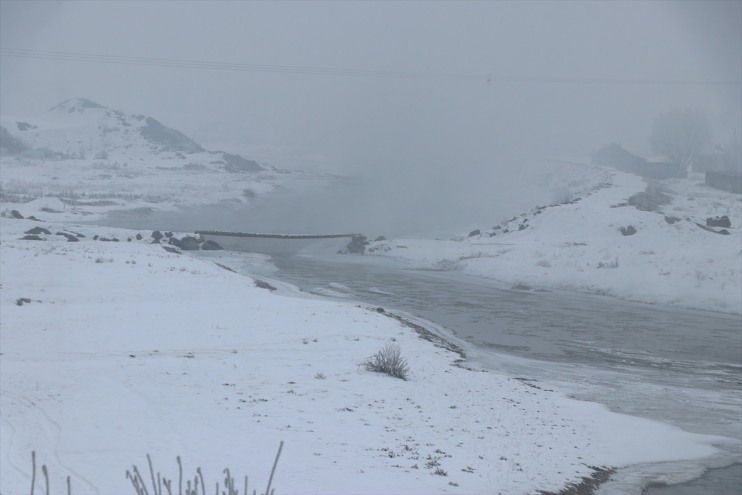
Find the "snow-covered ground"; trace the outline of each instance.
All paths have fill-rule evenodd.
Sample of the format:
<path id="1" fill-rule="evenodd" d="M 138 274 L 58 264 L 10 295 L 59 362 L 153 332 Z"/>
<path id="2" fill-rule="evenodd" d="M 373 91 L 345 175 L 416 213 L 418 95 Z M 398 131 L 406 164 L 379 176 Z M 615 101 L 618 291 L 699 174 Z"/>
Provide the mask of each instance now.
<path id="1" fill-rule="evenodd" d="M 53 492 L 64 491 L 64 478 L 70 475 L 73 493 L 134 493 L 125 471 L 135 464 L 149 481 L 146 454 L 151 454 L 155 470 L 172 479 L 177 477 L 176 455 L 182 457 L 187 477 L 200 465 L 209 486 L 224 478 L 225 466 L 239 479 L 249 474 L 251 489 L 264 490 L 279 442 L 285 442 L 273 485 L 278 493 L 531 493 L 558 489 L 594 473 L 592 466 L 620 467 L 633 464 L 699 458 L 716 453 L 714 445 L 733 440 L 686 433 L 671 426 L 610 412 L 601 405 L 573 400 L 535 384 L 474 368 L 457 353 L 419 337 L 415 329 L 384 313 L 348 301 L 311 296 L 269 278 L 258 287 L 249 274 L 271 274 L 268 258 L 220 251 L 202 252 L 198 258 L 166 251 L 144 232 L 81 224 L 118 209 L 135 209 L 142 213 L 224 201 L 246 205 L 294 178 L 266 167 L 258 172 L 227 170 L 247 163 L 222 152 L 209 152 L 176 131 L 81 100 L 64 103 L 39 120 L 3 119 L 3 126 L 27 148 L 2 156 L 0 170 L 0 494 L 27 493 L 31 483 L 31 450 L 37 454 L 36 487 L 42 486 L 41 464 L 49 467 Z M 556 195 L 567 201 L 577 194 L 582 200 L 534 211 L 459 241 L 398 240 L 373 243 L 371 254 L 389 256 L 429 269 L 456 269 L 500 279 L 507 285 L 585 290 L 638 300 L 740 313 L 740 197 L 707 189 L 695 179 L 665 184 L 672 203 L 661 205 L 662 214 L 622 204 L 646 186 L 639 178 L 572 165 L 570 187 Z M 398 344 L 412 371 L 408 382 L 364 370 L 361 363 L 388 343 Z M 732 225 L 727 236 L 703 230 L 694 224 L 716 215 L 729 215 Z M 21 239 L 35 226 L 48 230 L 37 240 Z M 347 288 L 333 283 L 323 294 L 346 295 Z M 635 226 L 636 234 L 622 237 L 619 227 Z M 446 337 L 462 349 L 474 353 L 467 343 Z M 664 216 L 682 219 L 670 225 Z"/>
<path id="2" fill-rule="evenodd" d="M 439 270 L 457 270 L 501 281 L 504 286 L 526 289 L 549 288 L 602 294 L 633 301 L 742 314 L 742 196 L 710 188 L 703 184 L 703 175 L 694 174 L 689 178 L 649 183 L 640 177 L 618 171 L 593 169 L 588 177 L 592 184 L 585 192 L 566 196 L 561 204 L 537 208 L 462 239 L 446 240 L 396 239 L 371 243 L 368 254 L 396 258 L 416 267 Z M 705 231 L 706 219 L 727 216 L 732 223 L 725 236 L 719 226 Z M 635 229 L 635 234 L 623 235 L 620 229 Z"/>
<path id="3" fill-rule="evenodd" d="M 592 473 L 590 466 L 621 466 L 635 463 L 694 458 L 714 454 L 713 443 L 726 440 L 690 434 L 663 424 L 609 412 L 604 406 L 574 400 L 495 373 L 456 366 L 459 355 L 418 337 L 415 331 L 385 314 L 350 303 L 306 298 L 280 283 L 276 293 L 256 286 L 250 277 L 223 269 L 237 258 L 217 251 L 206 260 L 171 253 L 150 242 L 149 234 L 102 227 L 2 218 L 0 365 L 0 493 L 28 492 L 31 481 L 31 450 L 37 451 L 37 487 L 42 479 L 41 463 L 49 467 L 53 491 L 62 490 L 69 474 L 74 493 L 133 493 L 124 473 L 135 463 L 149 481 L 146 454 L 151 454 L 156 472 L 177 479 L 176 455 L 182 457 L 187 476 L 200 466 L 209 487 L 223 479 L 222 468 L 229 467 L 242 485 L 242 475 L 250 475 L 251 488 L 264 489 L 280 440 L 285 442 L 273 485 L 278 493 L 533 493 L 538 490 L 555 490 Z M 408 382 L 367 371 L 359 364 L 389 342 L 397 342 L 412 371 Z M 48 229 L 43 241 L 19 240 L 34 226 Z M 119 238 L 120 242 L 93 241 L 94 235 Z M 56 232 L 85 236 L 73 243 Z"/>

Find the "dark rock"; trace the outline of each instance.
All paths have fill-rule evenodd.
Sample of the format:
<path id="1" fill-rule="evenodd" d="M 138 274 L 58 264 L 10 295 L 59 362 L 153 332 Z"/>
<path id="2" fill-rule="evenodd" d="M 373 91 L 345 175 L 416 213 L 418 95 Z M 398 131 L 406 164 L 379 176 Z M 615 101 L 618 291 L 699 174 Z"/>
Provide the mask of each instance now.
<path id="1" fill-rule="evenodd" d="M 42 241 L 43 239 L 37 235 L 25 235 L 25 236 L 20 239 L 23 240 L 31 240 Z"/>
<path id="2" fill-rule="evenodd" d="M 10 217 L 16 219 L 23 219 L 24 217 L 16 210 L 11 210 L 10 213 Z"/>
<path id="3" fill-rule="evenodd" d="M 157 241 L 161 240 L 164 236 L 163 235 L 159 230 L 156 230 L 152 232 L 151 237 L 156 241 Z"/>
<path id="4" fill-rule="evenodd" d="M 99 238 L 99 237 L 97 234 L 93 236 L 93 240 L 98 240 Z"/>
<path id="5" fill-rule="evenodd" d="M 257 162 L 245 158 L 239 155 L 222 152 L 224 165 L 224 169 L 229 172 L 259 172 L 264 170 Z"/>
<path id="6" fill-rule="evenodd" d="M 206 240 L 201 246 L 202 251 L 203 250 L 221 250 L 223 249 L 219 244 L 214 241 L 210 240 Z"/>
<path id="7" fill-rule="evenodd" d="M 706 226 L 713 227 L 731 228 L 731 222 L 728 216 L 725 215 L 720 217 L 718 216 L 714 218 L 706 218 Z"/>
<path id="8" fill-rule="evenodd" d="M 141 234 L 138 233 L 136 236 L 137 241 L 138 240 L 142 240 L 142 238 L 143 238 Z"/>
<path id="9" fill-rule="evenodd" d="M 113 240 L 105 237 L 99 237 L 98 240 L 101 241 L 106 242 L 110 242 Z"/>
<path id="10" fill-rule="evenodd" d="M 236 273 L 233 269 L 225 265 L 218 263 L 214 263 L 218 266 L 223 269 L 231 272 Z"/>
<path id="11" fill-rule="evenodd" d="M 74 242 L 80 239 L 78 238 L 84 238 L 85 236 L 81 234 L 73 232 L 63 232 L 59 231 L 55 235 L 65 236 L 65 237 L 69 236 L 73 236 L 76 237 L 75 241 L 71 241 Z"/>
<path id="12" fill-rule="evenodd" d="M 346 247 L 347 252 L 351 254 L 364 254 L 366 247 L 369 243 L 365 235 L 359 234 L 353 235 L 350 243 Z"/>
<path id="13" fill-rule="evenodd" d="M 25 131 L 29 129 L 35 129 L 38 127 L 37 126 L 24 122 L 16 122 L 17 128 L 21 131 Z"/>
<path id="14" fill-rule="evenodd" d="M 37 235 L 41 234 L 46 235 L 51 235 L 50 231 L 41 227 L 35 227 L 25 232 L 25 234 Z"/>
<path id="15" fill-rule="evenodd" d="M 189 236 L 184 236 L 180 241 L 180 248 L 184 250 L 197 250 L 201 247 L 198 241 L 195 237 Z"/>
<path id="16" fill-rule="evenodd" d="M 27 298 L 20 298 L 16 300 L 16 305 L 21 306 L 24 304 L 27 304 L 32 302 L 31 299 Z"/>
<path id="17" fill-rule="evenodd" d="M 710 227 L 708 227 L 697 222 L 695 223 L 704 230 L 706 230 L 715 234 L 727 235 L 731 235 L 729 231 L 727 229 L 715 230 Z"/>
<path id="18" fill-rule="evenodd" d="M 376 309 L 377 313 L 385 313 L 385 312 L 384 308 L 381 307 L 377 307 Z"/>
<path id="19" fill-rule="evenodd" d="M 628 204 L 642 211 L 657 211 L 661 205 L 669 204 L 671 200 L 670 196 L 659 191 L 648 187 L 646 191 L 635 194 L 628 199 Z"/>
<path id="20" fill-rule="evenodd" d="M 276 287 L 274 287 L 268 283 L 264 281 L 256 279 L 254 281 L 255 286 L 259 288 L 265 289 L 271 291 L 271 292 L 277 290 Z"/>
<path id="21" fill-rule="evenodd" d="M 626 227 L 620 227 L 619 229 L 622 234 L 622 235 L 627 236 L 633 235 L 638 231 L 632 226 L 630 225 Z"/>
<path id="22" fill-rule="evenodd" d="M 173 245 L 180 248 L 181 246 L 181 244 L 180 240 L 175 237 L 172 237 L 168 239 L 168 244 Z"/>
<path id="23" fill-rule="evenodd" d="M 476 236 L 481 235 L 481 231 L 479 229 L 475 229 L 469 233 L 467 237 L 472 237 Z"/>
<path id="24" fill-rule="evenodd" d="M 111 241 L 114 242 L 119 242 L 119 239 L 117 238 L 112 238 Z"/>
<path id="25" fill-rule="evenodd" d="M 41 220 L 32 215 L 32 216 L 27 217 L 27 219 L 40 222 Z"/>
<path id="26" fill-rule="evenodd" d="M 374 240 L 376 242 L 385 241 L 388 239 L 385 236 L 381 235 Z"/>
<path id="27" fill-rule="evenodd" d="M 521 224 L 520 223 L 518 231 L 519 230 L 520 231 L 525 230 L 527 226 L 525 224 Z"/>
<path id="28" fill-rule="evenodd" d="M 4 127 L 0 125 L 0 154 L 17 155 L 29 149 L 28 146 L 21 140 L 15 137 Z"/>
<path id="29" fill-rule="evenodd" d="M 718 230 L 718 231 L 710 227 L 704 225 L 697 222 L 695 222 L 696 225 L 704 230 L 718 234 L 725 235 L 730 235 L 729 231 L 725 229 Z"/>
<path id="30" fill-rule="evenodd" d="M 671 216 L 665 216 L 664 218 L 667 223 L 671 225 L 680 221 L 681 219 L 677 217 Z"/>
<path id="31" fill-rule="evenodd" d="M 132 239 L 130 236 L 128 239 L 127 237 L 127 242 L 131 242 L 132 240 Z"/>
<path id="32" fill-rule="evenodd" d="M 67 240 L 67 242 L 79 242 L 79 238 L 74 235 L 62 232 L 59 232 L 55 235 L 60 235 L 65 237 Z"/>
<path id="33" fill-rule="evenodd" d="M 203 151 L 200 145 L 180 132 L 174 129 L 166 127 L 158 121 L 152 118 L 142 116 L 145 125 L 140 127 L 139 131 L 142 136 L 160 151 L 169 151 L 191 153 Z"/>
<path id="34" fill-rule="evenodd" d="M 166 246 L 162 246 L 162 248 L 166 251 L 170 253 L 177 254 L 181 254 L 181 252 L 176 249 L 172 247 Z"/>
<path id="35" fill-rule="evenodd" d="M 173 237 L 173 233 L 171 232 L 165 232 L 165 236 L 168 238 L 172 238 Z"/>

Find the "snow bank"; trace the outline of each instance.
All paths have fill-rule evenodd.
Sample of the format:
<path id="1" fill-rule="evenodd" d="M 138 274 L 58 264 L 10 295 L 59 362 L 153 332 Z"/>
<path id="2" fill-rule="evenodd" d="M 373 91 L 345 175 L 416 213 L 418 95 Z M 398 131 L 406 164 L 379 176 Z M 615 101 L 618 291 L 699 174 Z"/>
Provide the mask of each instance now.
<path id="1" fill-rule="evenodd" d="M 540 207 L 462 240 L 445 241 L 402 239 L 372 243 L 368 254 L 396 258 L 418 268 L 461 271 L 498 280 L 506 287 L 512 286 L 580 291 L 617 297 L 633 301 L 740 314 L 742 308 L 742 196 L 706 187 L 700 174 L 687 179 L 647 183 L 640 177 L 622 173 L 606 171 L 590 193 L 547 207 Z M 703 229 L 707 219 L 727 215 L 732 227 L 725 229 L 728 235 Z M 647 189 L 650 197 L 668 200 L 649 211 L 636 208 Z M 630 226 L 637 232 L 630 235 Z"/>
<path id="2" fill-rule="evenodd" d="M 133 231 L 1 218 L 0 294 L 0 493 L 28 492 L 31 475 L 30 451 L 37 451 L 37 463 L 49 466 L 53 491 L 64 489 L 64 478 L 70 475 L 74 494 L 131 492 L 124 471 L 136 462 L 148 480 L 145 454 L 151 454 L 157 470 L 167 477 L 177 477 L 176 455 L 182 456 L 187 474 L 199 466 L 212 487 L 227 466 L 233 474 L 250 476 L 251 489 L 266 484 L 278 442 L 286 441 L 274 481 L 275 493 L 533 493 L 539 490 L 555 490 L 590 473 L 592 467 L 695 458 L 714 454 L 717 438 L 690 434 L 670 426 L 610 412 L 603 406 L 574 400 L 500 374 L 456 366 L 459 355 L 419 338 L 415 332 L 385 314 L 346 302 L 290 297 L 256 287 L 251 279 L 204 260 L 165 252 L 160 246 L 136 241 Z M 365 371 L 359 364 L 389 341 L 397 341 L 413 372 L 410 381 L 404 381 Z M 39 226 L 52 232 L 41 241 L 19 240 L 28 229 Z M 62 230 L 86 236 L 74 243 L 54 234 Z M 111 242 L 93 241 L 95 233 L 133 241 Z"/>

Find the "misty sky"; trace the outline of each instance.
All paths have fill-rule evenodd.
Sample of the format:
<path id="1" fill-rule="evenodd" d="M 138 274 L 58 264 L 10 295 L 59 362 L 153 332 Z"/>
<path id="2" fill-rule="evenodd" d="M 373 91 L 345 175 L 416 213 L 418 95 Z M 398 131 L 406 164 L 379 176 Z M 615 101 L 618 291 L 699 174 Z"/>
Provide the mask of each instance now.
<path id="1" fill-rule="evenodd" d="M 441 200 L 459 199 L 466 189 L 484 197 L 514 169 L 509 164 L 512 156 L 584 157 L 602 145 L 617 141 L 635 152 L 649 154 L 648 136 L 654 117 L 675 108 L 696 108 L 706 112 L 714 126 L 715 140 L 723 142 L 742 124 L 740 86 L 625 84 L 624 80 L 742 81 L 742 3 L 738 1 L 668 2 L 328 2 L 28 2 L 1 1 L 0 6 L 0 47 L 137 57 L 387 71 L 493 75 L 489 86 L 484 77 L 476 80 L 431 80 L 226 71 L 18 58 L 4 55 L 0 59 L 0 106 L 4 115 L 37 116 L 63 100 L 82 96 L 122 112 L 148 114 L 206 144 L 232 145 L 240 152 L 248 145 L 269 144 L 294 150 L 301 156 L 328 156 L 335 169 L 396 181 L 399 195 L 416 188 L 411 201 L 429 191 L 449 191 Z M 571 79 L 577 82 L 501 82 L 501 77 Z M 586 79 L 617 80 L 609 85 L 579 82 Z"/>

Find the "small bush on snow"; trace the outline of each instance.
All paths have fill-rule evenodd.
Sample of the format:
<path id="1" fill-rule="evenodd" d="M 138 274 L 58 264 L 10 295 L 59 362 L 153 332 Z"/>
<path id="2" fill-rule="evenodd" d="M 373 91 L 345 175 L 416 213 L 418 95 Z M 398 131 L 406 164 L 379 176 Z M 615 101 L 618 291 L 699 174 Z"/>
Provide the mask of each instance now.
<path id="1" fill-rule="evenodd" d="M 366 359 L 362 364 L 365 369 L 369 371 L 388 374 L 390 376 L 404 380 L 408 380 L 409 368 L 406 359 L 402 358 L 399 345 L 395 343 L 388 343 L 381 349 L 372 356 Z"/>

